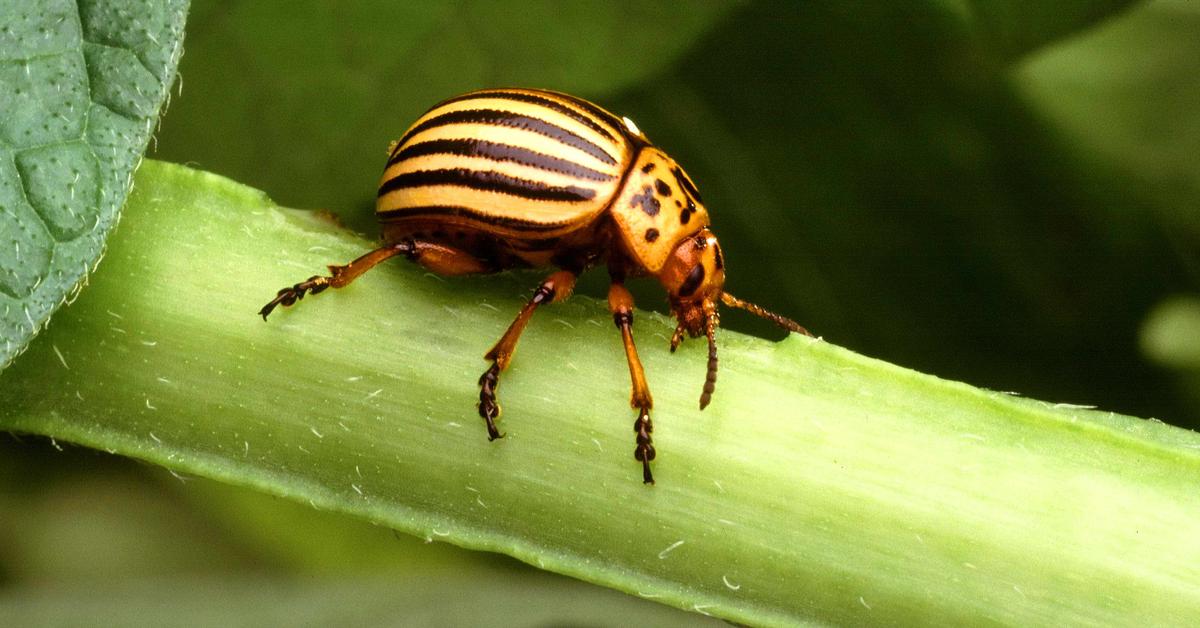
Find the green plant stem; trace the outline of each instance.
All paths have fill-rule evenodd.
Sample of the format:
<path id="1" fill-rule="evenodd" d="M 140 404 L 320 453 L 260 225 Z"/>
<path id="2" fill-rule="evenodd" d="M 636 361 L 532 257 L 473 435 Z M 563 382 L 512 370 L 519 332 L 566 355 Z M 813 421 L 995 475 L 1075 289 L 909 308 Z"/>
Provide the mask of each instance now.
<path id="1" fill-rule="evenodd" d="M 633 455 L 633 415 L 620 339 L 602 302 L 580 296 L 537 312 L 500 387 L 503 440 L 489 443 L 474 408 L 483 352 L 497 339 L 540 277 L 529 275 L 442 279 L 404 262 L 391 262 L 348 287 L 308 298 L 264 323 L 254 313 L 279 288 L 351 259 L 373 245 L 311 214 L 279 209 L 259 193 L 204 173 L 149 161 L 140 171 L 123 220 L 91 285 L 0 379 L 0 428 L 69 440 L 364 517 L 427 538 L 515 556 L 534 565 L 678 606 L 750 624 L 779 625 L 806 622 L 920 624 L 1171 624 L 1200 616 L 1200 437 L 1156 422 L 1017 398 L 927 376 L 796 335 L 778 344 L 721 331 L 721 377 L 712 407 L 697 410 L 706 347 L 693 341 L 669 355 L 670 320 L 639 311 L 634 328 L 655 400 L 656 486 L 643 486 Z"/>

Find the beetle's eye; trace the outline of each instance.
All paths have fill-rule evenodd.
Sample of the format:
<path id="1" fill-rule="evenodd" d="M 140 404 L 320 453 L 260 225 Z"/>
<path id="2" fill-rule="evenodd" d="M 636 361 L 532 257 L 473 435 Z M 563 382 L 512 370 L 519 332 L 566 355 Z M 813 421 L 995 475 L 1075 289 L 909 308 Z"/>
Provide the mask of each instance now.
<path id="1" fill-rule="evenodd" d="M 705 276 L 705 272 L 703 264 L 696 264 L 689 273 L 682 284 L 679 289 L 679 296 L 684 297 L 691 297 L 699 287 L 703 281 Z"/>
<path id="2" fill-rule="evenodd" d="M 706 248 L 708 243 L 706 237 L 701 233 L 693 237 L 695 244 L 698 249 L 702 250 Z"/>

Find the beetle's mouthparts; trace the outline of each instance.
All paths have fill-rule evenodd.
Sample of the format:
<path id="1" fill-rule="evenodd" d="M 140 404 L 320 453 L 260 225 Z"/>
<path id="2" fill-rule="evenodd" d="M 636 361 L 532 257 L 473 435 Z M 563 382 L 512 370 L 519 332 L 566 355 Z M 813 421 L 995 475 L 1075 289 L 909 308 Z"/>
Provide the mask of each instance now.
<path id="1" fill-rule="evenodd" d="M 682 339 L 682 333 L 686 333 L 689 337 L 696 338 L 705 334 L 707 316 L 704 308 L 697 302 L 672 302 L 672 310 L 678 322 L 675 335 Z M 678 346 L 678 343 L 673 340 L 673 344 Z"/>

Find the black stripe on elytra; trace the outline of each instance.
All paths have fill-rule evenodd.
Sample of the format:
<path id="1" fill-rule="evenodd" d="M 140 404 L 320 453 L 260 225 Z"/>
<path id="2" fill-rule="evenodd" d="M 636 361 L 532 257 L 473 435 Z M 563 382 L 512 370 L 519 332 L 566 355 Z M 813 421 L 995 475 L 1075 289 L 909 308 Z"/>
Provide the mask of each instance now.
<path id="1" fill-rule="evenodd" d="M 697 188 L 687 175 L 677 166 L 671 170 L 675 177 L 681 188 L 685 189 L 687 193 L 697 201 L 699 202 L 703 202 L 702 198 Z"/>
<path id="2" fill-rule="evenodd" d="M 495 225 L 522 231 L 549 231 L 562 230 L 565 226 L 561 224 L 546 224 L 482 212 L 465 206 L 434 205 L 387 209 L 378 211 L 381 221 L 388 222 L 402 220 L 418 221 L 428 217 L 454 217 L 477 221 L 485 225 Z"/>
<path id="3" fill-rule="evenodd" d="M 607 124 L 616 129 L 628 138 L 633 136 L 627 133 L 627 129 L 623 121 L 613 114 L 588 101 L 568 94 L 557 92 L 549 92 L 568 100 L 594 116 L 602 120 Z"/>
<path id="4" fill-rule="evenodd" d="M 499 172 L 474 170 L 462 168 L 423 170 L 398 175 L 384 182 L 379 188 L 378 197 L 396 190 L 429 186 L 448 185 L 504 194 L 535 200 L 576 202 L 590 200 L 595 196 L 596 190 L 571 185 L 563 186 L 552 186 L 541 182 L 510 176 Z"/>
<path id="5" fill-rule="evenodd" d="M 616 141 L 615 137 L 606 129 L 595 122 L 595 120 L 583 114 L 552 99 L 534 94 L 504 90 L 483 90 L 448 99 L 441 105 L 468 100 L 494 98 L 528 103 L 538 105 L 553 110 L 569 117 L 586 126 L 611 141 Z"/>
<path id="6" fill-rule="evenodd" d="M 684 297 L 689 297 L 697 290 L 703 281 L 705 276 L 705 272 L 703 264 L 697 264 L 689 273 L 682 284 L 679 289 L 679 296 Z"/>
<path id="7" fill-rule="evenodd" d="M 506 161 L 591 181 L 611 181 L 615 176 L 594 170 L 566 159 L 551 156 L 518 146 L 481 140 L 464 139 L 440 139 L 408 145 L 394 155 L 388 162 L 387 166 L 412 158 L 436 154 L 447 154 L 483 157 L 502 162 Z"/>
<path id="8" fill-rule="evenodd" d="M 568 130 L 541 119 L 511 112 L 489 109 L 472 109 L 449 112 L 432 117 L 418 124 L 408 131 L 399 141 L 402 146 L 413 136 L 428 129 L 454 124 L 465 123 L 487 124 L 527 130 L 545 136 L 582 151 L 609 165 L 615 165 L 618 161 L 598 145 Z"/>

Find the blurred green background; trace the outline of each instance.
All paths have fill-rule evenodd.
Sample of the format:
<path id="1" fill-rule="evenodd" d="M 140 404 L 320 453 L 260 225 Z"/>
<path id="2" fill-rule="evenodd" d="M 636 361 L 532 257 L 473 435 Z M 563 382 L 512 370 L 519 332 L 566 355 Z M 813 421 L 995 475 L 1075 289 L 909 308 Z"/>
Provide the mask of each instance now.
<path id="1" fill-rule="evenodd" d="M 953 0 L 901 2 L 555 2 L 331 3 L 208 2 L 192 4 L 178 93 L 174 94 L 149 157 L 189 164 L 261 188 L 283 205 L 332 210 L 352 229 L 373 233 L 373 194 L 388 143 L 433 102 L 472 88 L 508 85 L 547 87 L 585 96 L 631 119 L 688 169 L 703 191 L 728 260 L 730 291 L 797 319 L 831 342 L 923 372 L 1044 400 L 1091 405 L 1196 429 L 1200 421 L 1200 6 L 1189 0 L 1028 2 Z M 162 472 L 100 454 L 0 436 L 0 512 L 15 514 L 0 518 L 0 609 L 36 609 L 57 588 L 91 601 L 96 583 L 121 588 L 132 605 L 161 594 L 144 583 L 166 577 L 176 584 L 176 607 L 194 605 L 223 588 L 244 592 L 229 604 L 254 609 L 285 596 L 308 601 L 314 623 L 334 616 L 352 587 L 364 621 L 397 621 L 396 583 L 431 582 L 427 598 L 443 606 L 501 582 L 532 583 L 504 594 L 546 609 L 560 622 L 607 623 L 562 600 L 576 599 L 580 587 L 495 558 L 394 537 L 386 530 L 201 481 L 181 482 Z M 666 309 L 661 291 L 648 282 L 636 290 L 641 307 Z M 726 326 L 776 338 L 776 330 L 731 313 Z M 597 589 L 596 594 L 638 616 L 646 606 Z M 603 295 L 604 272 L 582 283 L 582 291 Z"/>

